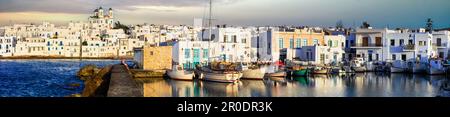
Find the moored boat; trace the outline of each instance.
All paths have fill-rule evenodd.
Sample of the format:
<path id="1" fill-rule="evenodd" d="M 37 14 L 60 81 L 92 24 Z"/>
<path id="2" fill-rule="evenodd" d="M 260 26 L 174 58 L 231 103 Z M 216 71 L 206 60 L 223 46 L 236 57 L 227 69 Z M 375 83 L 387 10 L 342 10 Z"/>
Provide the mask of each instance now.
<path id="1" fill-rule="evenodd" d="M 192 71 L 187 71 L 182 68 L 182 67 L 176 65 L 174 66 L 173 66 L 172 70 L 167 70 L 166 72 L 168 76 L 172 79 L 179 80 L 193 80 L 194 76 L 194 72 Z"/>
<path id="2" fill-rule="evenodd" d="M 408 68 L 407 64 L 403 61 L 399 60 L 397 60 L 393 62 L 390 68 L 391 73 L 403 73 L 408 72 Z"/>
<path id="3" fill-rule="evenodd" d="M 286 77 L 287 75 L 285 71 L 280 71 L 273 73 L 269 73 L 268 76 L 271 77 Z"/>
<path id="4" fill-rule="evenodd" d="M 432 59 L 431 59 L 429 63 L 428 70 L 427 68 L 427 73 L 431 75 L 438 75 L 445 74 L 446 69 L 445 68 L 443 64 L 443 61 L 442 60 Z"/>
<path id="5" fill-rule="evenodd" d="M 325 67 L 315 67 L 313 70 L 313 74 L 328 74 L 329 73 L 329 69 Z"/>
<path id="6" fill-rule="evenodd" d="M 294 66 L 292 72 L 292 76 L 308 76 L 309 70 L 307 68 L 300 66 Z"/>
<path id="7" fill-rule="evenodd" d="M 233 83 L 238 81 L 243 75 L 243 73 L 236 70 L 236 66 L 235 65 L 231 63 L 221 62 L 217 62 L 207 67 L 202 67 L 200 71 L 201 74 L 199 79 L 205 80 L 208 81 L 220 82 L 227 83 Z"/>
<path id="8" fill-rule="evenodd" d="M 254 68 L 250 68 L 246 70 L 243 71 L 243 74 L 242 79 L 251 79 L 260 80 L 264 78 L 266 71 L 266 69 L 261 67 L 258 67 Z"/>
<path id="9" fill-rule="evenodd" d="M 364 59 L 360 57 L 353 59 L 351 63 L 351 67 L 354 72 L 366 72 L 367 70 Z"/>

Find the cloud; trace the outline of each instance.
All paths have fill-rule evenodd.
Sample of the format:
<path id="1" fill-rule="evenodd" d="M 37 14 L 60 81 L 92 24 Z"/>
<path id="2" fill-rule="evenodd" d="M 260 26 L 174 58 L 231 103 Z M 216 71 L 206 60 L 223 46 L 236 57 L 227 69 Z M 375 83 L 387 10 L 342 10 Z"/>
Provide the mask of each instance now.
<path id="1" fill-rule="evenodd" d="M 84 14 L 89 13 L 99 6 L 110 7 L 115 9 L 128 10 L 136 10 L 142 8 L 149 10 L 152 10 L 164 12 L 169 12 L 178 7 L 201 7 L 208 3 L 208 0 L 0 0 L 0 12 L 37 12 L 60 13 L 73 13 Z M 232 4 L 241 0 L 214 0 L 214 4 L 222 4 L 220 5 Z M 163 10 L 159 9 L 161 8 L 166 8 Z M 173 9 L 166 9 L 171 8 Z"/>

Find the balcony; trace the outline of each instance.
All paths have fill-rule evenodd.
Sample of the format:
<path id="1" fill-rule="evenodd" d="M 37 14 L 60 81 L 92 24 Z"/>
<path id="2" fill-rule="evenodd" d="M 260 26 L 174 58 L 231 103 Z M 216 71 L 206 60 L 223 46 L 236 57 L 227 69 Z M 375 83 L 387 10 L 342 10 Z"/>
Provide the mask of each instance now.
<path id="1" fill-rule="evenodd" d="M 415 51 L 415 45 L 413 44 L 410 44 L 402 46 L 404 52 L 405 51 Z"/>
<path id="2" fill-rule="evenodd" d="M 372 43 L 369 44 L 365 43 L 367 44 L 359 43 L 361 44 L 356 44 L 352 45 L 351 49 L 352 48 L 359 49 L 381 49 L 383 46 L 383 44 L 377 43 L 378 44 Z"/>
<path id="3" fill-rule="evenodd" d="M 446 48 L 447 44 L 448 43 L 433 43 L 432 46 L 438 48 L 438 49 L 442 49 Z"/>

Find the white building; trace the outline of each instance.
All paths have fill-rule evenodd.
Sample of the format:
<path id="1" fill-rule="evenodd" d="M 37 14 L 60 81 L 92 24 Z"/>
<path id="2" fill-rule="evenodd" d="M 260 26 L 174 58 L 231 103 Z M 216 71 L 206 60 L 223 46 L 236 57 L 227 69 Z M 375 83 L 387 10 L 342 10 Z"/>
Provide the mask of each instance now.
<path id="1" fill-rule="evenodd" d="M 14 49 L 16 45 L 16 37 L 6 37 L 0 36 L 0 57 L 13 56 L 14 52 Z"/>
<path id="2" fill-rule="evenodd" d="M 410 60 L 414 61 L 418 60 L 425 61 L 429 59 L 429 58 L 433 56 L 437 56 L 437 48 L 433 45 L 432 41 L 433 35 L 426 32 L 423 29 L 416 32 L 416 31 L 413 32 L 409 30 L 403 29 L 401 30 L 385 30 L 384 35 L 385 35 L 384 39 L 385 41 L 384 45 L 386 45 L 383 49 L 384 54 L 383 55 L 384 57 L 383 61 L 386 61 L 391 62 L 397 60 L 410 61 Z"/>
<path id="3" fill-rule="evenodd" d="M 215 45 L 212 49 L 216 50 L 213 52 L 216 52 L 213 57 L 218 58 L 224 61 L 231 62 L 251 62 L 251 57 L 250 59 L 251 51 L 251 32 L 248 30 L 242 28 L 230 27 L 224 27 L 220 28 L 213 28 L 211 36 L 212 38 L 212 43 L 216 43 L 218 45 Z M 209 30 L 206 30 L 203 36 L 203 39 L 200 35 L 200 39 L 207 40 L 209 40 L 208 35 L 209 37 Z"/>
<path id="4" fill-rule="evenodd" d="M 366 61 L 380 61 L 386 59 L 381 57 L 383 57 L 383 48 L 386 48 L 387 45 L 383 45 L 383 34 L 384 30 L 382 29 L 375 29 L 369 28 L 367 29 L 356 29 L 355 34 L 356 34 L 355 43 L 356 44 L 351 47 L 352 48 L 356 49 L 356 57 L 361 57 Z"/>
<path id="5" fill-rule="evenodd" d="M 334 64 L 341 63 L 346 60 L 345 59 L 345 43 L 346 39 L 345 36 L 341 35 L 325 35 L 324 38 L 326 45 L 322 46 L 317 46 L 319 45 L 313 46 L 304 46 L 295 50 L 295 52 L 293 56 L 299 60 L 302 61 L 308 62 L 314 64 Z"/>
<path id="6" fill-rule="evenodd" d="M 437 54 L 439 58 L 448 59 L 450 59 L 449 57 L 449 53 L 450 43 L 449 45 L 450 39 L 450 32 L 448 31 L 437 31 L 432 33 L 433 39 L 432 38 L 433 47 L 434 45 L 437 49 Z"/>

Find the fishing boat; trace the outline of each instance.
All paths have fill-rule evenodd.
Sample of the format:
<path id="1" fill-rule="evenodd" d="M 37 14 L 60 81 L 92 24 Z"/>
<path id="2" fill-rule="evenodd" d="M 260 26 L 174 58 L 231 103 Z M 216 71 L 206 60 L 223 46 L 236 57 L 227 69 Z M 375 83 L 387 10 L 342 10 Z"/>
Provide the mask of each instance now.
<path id="1" fill-rule="evenodd" d="M 251 79 L 260 80 L 264 78 L 266 71 L 266 69 L 261 67 L 251 67 L 248 69 L 243 71 L 243 74 L 242 79 Z"/>
<path id="2" fill-rule="evenodd" d="M 328 74 L 329 73 L 329 69 L 325 67 L 315 67 L 313 70 L 313 74 Z"/>
<path id="3" fill-rule="evenodd" d="M 172 67 L 172 70 L 167 70 L 166 72 L 168 76 L 172 79 L 179 80 L 193 80 L 194 74 L 194 72 L 192 71 L 187 71 L 185 70 L 181 67 L 177 65 L 176 65 Z"/>
<path id="4" fill-rule="evenodd" d="M 351 67 L 354 72 L 365 72 L 367 68 L 366 67 L 364 59 L 360 57 L 353 59 L 351 63 Z"/>
<path id="5" fill-rule="evenodd" d="M 429 65 L 427 71 L 428 74 L 432 75 L 436 75 L 445 74 L 446 70 L 443 64 L 443 61 L 442 60 L 434 59 L 430 59 L 429 62 L 430 60 Z"/>
<path id="6" fill-rule="evenodd" d="M 200 79 L 203 80 L 210 81 L 228 83 L 232 83 L 237 82 L 242 76 L 243 78 L 243 73 L 236 70 L 236 65 L 232 64 L 233 63 L 221 62 L 213 62 L 212 64 L 206 67 L 202 67 L 200 71 L 201 75 L 200 74 Z"/>
<path id="7" fill-rule="evenodd" d="M 274 73 L 269 73 L 268 76 L 271 77 L 286 77 L 287 75 L 287 73 L 283 71 L 279 71 Z"/>
<path id="8" fill-rule="evenodd" d="M 306 67 L 300 66 L 294 66 L 292 72 L 292 76 L 308 76 L 309 71 Z"/>
<path id="9" fill-rule="evenodd" d="M 416 74 L 425 73 L 426 73 L 427 70 L 426 70 L 428 67 L 426 63 L 417 61 L 409 61 L 408 64 L 409 71 Z"/>
<path id="10" fill-rule="evenodd" d="M 390 68 L 392 74 L 393 73 L 403 73 L 408 72 L 408 68 L 407 64 L 403 61 L 399 60 L 397 60 L 393 62 Z"/>

